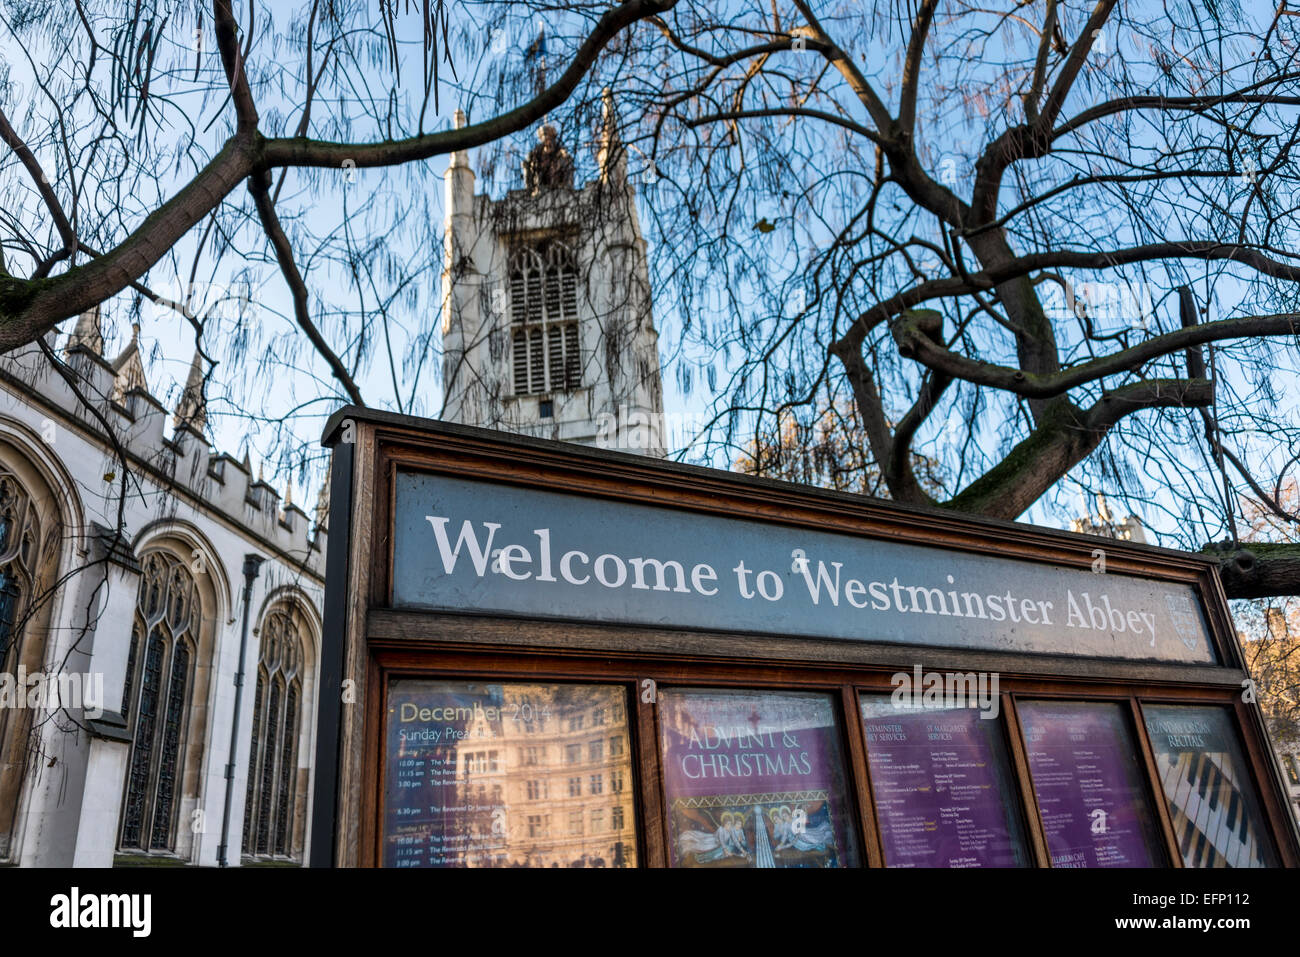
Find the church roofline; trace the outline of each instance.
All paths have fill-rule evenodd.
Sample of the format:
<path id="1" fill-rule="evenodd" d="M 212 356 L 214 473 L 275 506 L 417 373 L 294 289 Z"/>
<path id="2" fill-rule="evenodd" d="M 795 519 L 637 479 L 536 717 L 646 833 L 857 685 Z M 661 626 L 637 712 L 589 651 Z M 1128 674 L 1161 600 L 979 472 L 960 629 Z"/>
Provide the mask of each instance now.
<path id="1" fill-rule="evenodd" d="M 251 475 L 251 471 L 245 467 L 242 461 L 225 452 L 220 452 L 213 454 L 210 458 L 211 464 L 229 462 L 246 475 Z"/>
<path id="2" fill-rule="evenodd" d="M 138 398 L 142 401 L 154 407 L 154 409 L 165 414 L 167 410 L 163 404 L 145 388 L 137 387 L 133 387 L 125 390 L 123 394 L 124 398 Z"/>
<path id="3" fill-rule="evenodd" d="M 207 440 L 205 435 L 199 430 L 188 420 L 183 420 L 175 424 L 174 428 L 173 435 L 186 434 L 206 444 Z"/>
<path id="4" fill-rule="evenodd" d="M 112 373 L 116 372 L 112 363 L 90 347 L 80 344 L 73 344 L 65 348 L 66 362 L 73 357 L 84 357 L 96 363 L 106 371 Z"/>
<path id="5" fill-rule="evenodd" d="M 203 436 L 191 428 L 176 428 L 170 436 L 162 434 L 169 410 L 154 396 L 138 386 L 126 390 L 120 402 L 111 398 L 117 376 L 111 364 L 85 346 L 74 346 L 56 360 L 76 378 L 76 391 L 100 408 L 130 466 L 199 511 L 210 515 L 289 565 L 301 568 L 314 579 L 322 582 L 324 571 L 320 561 L 326 545 L 327 527 L 311 521 L 284 523 L 278 493 L 267 483 L 252 480 L 244 465 L 229 455 L 212 450 Z M 33 344 L 0 356 L 0 386 L 17 401 L 58 419 L 115 458 L 115 442 L 62 376 Z M 247 517 L 246 500 L 251 489 L 258 500 L 253 516 Z M 225 472 L 224 462 L 234 462 L 236 471 Z M 258 486 L 264 486 L 271 493 L 268 497 Z"/>

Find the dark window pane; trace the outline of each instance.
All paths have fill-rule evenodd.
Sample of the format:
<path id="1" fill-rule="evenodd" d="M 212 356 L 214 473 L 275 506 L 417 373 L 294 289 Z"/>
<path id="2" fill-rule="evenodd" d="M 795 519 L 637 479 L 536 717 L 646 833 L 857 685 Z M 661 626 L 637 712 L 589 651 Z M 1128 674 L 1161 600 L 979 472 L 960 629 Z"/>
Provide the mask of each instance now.
<path id="1" fill-rule="evenodd" d="M 560 326 L 551 326 L 547 331 L 549 390 L 558 391 L 564 389 L 564 361 L 562 332 Z"/>
<path id="2" fill-rule="evenodd" d="M 563 307 L 562 318 L 568 320 L 577 319 L 577 272 L 570 268 L 564 271 L 561 278 Z"/>
<path id="3" fill-rule="evenodd" d="M 542 320 L 542 277 L 539 271 L 533 270 L 526 275 L 526 322 L 536 322 Z"/>
<path id="4" fill-rule="evenodd" d="M 555 321 L 561 318 L 561 280 L 559 271 L 553 267 L 547 270 L 545 285 L 545 312 L 547 321 Z"/>
<path id="5" fill-rule="evenodd" d="M 565 343 L 565 380 L 564 389 L 569 390 L 577 389 L 581 384 L 581 368 L 578 329 L 578 325 L 574 323 L 566 326 L 564 331 Z"/>
<path id="6" fill-rule="evenodd" d="M 162 677 L 162 662 L 166 644 L 156 628 L 149 640 L 144 666 L 135 724 L 135 729 L 125 803 L 121 843 L 123 847 L 143 848 L 143 831 L 148 799 L 148 785 L 157 724 L 156 717 Z"/>
<path id="7" fill-rule="evenodd" d="M 170 848 L 179 761 L 179 752 L 186 707 L 189 666 L 189 651 L 184 645 L 176 645 L 173 654 L 173 664 L 168 693 L 167 708 L 159 757 L 153 824 L 150 844 L 153 849 Z"/>
<path id="8" fill-rule="evenodd" d="M 1276 866 L 1276 857 L 1229 708 L 1216 706 L 1144 705 L 1144 718 L 1179 846 L 1187 866 L 1222 867 L 1253 867 Z M 1197 787 L 1190 786 L 1193 765 L 1199 769 Z"/>
<path id="9" fill-rule="evenodd" d="M 280 727 L 281 688 L 278 681 L 273 681 L 269 697 L 267 732 L 262 757 L 259 787 L 258 824 L 256 835 L 256 854 L 266 854 L 270 845 L 270 823 L 278 734 Z"/>
<path id="10" fill-rule="evenodd" d="M 523 394 L 528 392 L 528 362 L 527 335 L 523 330 L 514 332 L 513 341 L 513 368 L 514 390 L 517 394 Z"/>
<path id="11" fill-rule="evenodd" d="M 297 688 L 290 688 L 287 693 L 285 711 L 285 729 L 282 736 L 281 763 L 279 774 L 279 789 L 277 804 L 275 853 L 282 856 L 287 855 L 289 848 L 289 830 L 291 823 L 292 782 L 295 776 L 294 757 L 295 734 L 297 715 Z"/>
<path id="12" fill-rule="evenodd" d="M 21 591 L 16 575 L 7 568 L 0 572 L 0 671 L 8 670 L 7 660 L 11 646 L 15 645 L 14 636 Z"/>
<path id="13" fill-rule="evenodd" d="M 523 272 L 517 272 L 511 275 L 509 285 L 511 309 L 511 322 L 516 323 L 524 323 L 527 318 L 525 284 Z"/>
<path id="14" fill-rule="evenodd" d="M 253 711 L 253 723 L 248 765 L 245 810 L 242 845 L 245 855 L 252 852 L 251 837 L 253 833 L 254 809 L 257 776 L 253 769 L 259 767 L 259 751 L 264 732 L 263 702 L 264 698 L 264 678 L 259 670 L 255 688 Z"/>
<path id="15" fill-rule="evenodd" d="M 543 337 L 541 329 L 533 329 L 529 336 L 529 359 L 530 381 L 529 391 L 535 393 L 545 391 L 544 372 L 544 352 Z"/>
<path id="16" fill-rule="evenodd" d="M 122 701 L 122 708 L 124 713 L 129 714 L 132 706 L 132 696 L 134 689 L 134 677 L 139 647 L 143 642 L 143 632 L 138 618 L 133 627 L 126 668 Z"/>

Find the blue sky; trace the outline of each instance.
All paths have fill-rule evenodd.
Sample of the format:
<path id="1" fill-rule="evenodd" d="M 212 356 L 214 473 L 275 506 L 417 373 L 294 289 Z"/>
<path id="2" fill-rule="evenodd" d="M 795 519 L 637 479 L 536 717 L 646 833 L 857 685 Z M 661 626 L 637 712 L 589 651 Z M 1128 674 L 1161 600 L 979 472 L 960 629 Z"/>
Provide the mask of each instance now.
<path id="1" fill-rule="evenodd" d="M 330 170 L 287 173 L 279 202 L 288 231 L 305 239 L 297 244 L 309 287 L 325 301 L 312 310 L 335 348 L 350 356 L 356 324 L 342 322 L 337 309 L 391 299 L 389 322 L 375 327 L 357 382 L 374 405 L 424 415 L 436 415 L 441 405 L 437 327 L 444 157 L 389 170 Z M 271 462 L 267 476 L 281 488 L 292 477 L 300 505 L 312 502 L 326 461 L 316 444 L 323 421 L 340 402 L 324 362 L 315 356 L 293 322 L 284 280 L 262 249 L 260 261 L 229 253 L 214 269 L 210 251 L 201 261 L 199 281 L 212 281 L 215 292 L 248 296 L 242 323 L 227 322 L 205 348 L 221 360 L 210 393 L 211 436 L 217 449 Z M 448 8 L 456 73 L 443 64 L 437 105 L 420 106 L 420 34 L 407 19 L 395 39 L 404 78 L 395 106 L 410 127 L 423 111 L 423 129 L 445 128 L 457 106 L 480 119 L 496 100 L 517 103 L 523 94 L 495 84 L 499 69 L 530 61 L 528 48 L 545 31 L 547 56 L 557 64 L 576 25 L 542 20 L 530 12 L 503 17 L 501 4 L 477 3 Z M 656 315 L 665 360 L 665 408 L 670 413 L 704 413 L 711 406 L 710 374 L 722 388 L 736 368 L 736 357 L 709 351 L 696 334 L 684 340 L 685 317 L 670 295 L 661 296 Z M 163 130 L 183 139 L 193 118 L 216 121 L 196 135 L 199 154 L 211 155 L 228 134 L 233 113 L 186 79 L 190 65 L 200 63 L 205 79 L 220 69 L 211 49 L 194 50 L 190 29 L 178 18 L 164 41 L 163 55 L 178 64 L 172 103 L 162 107 Z M 283 36 L 300 28 L 278 11 L 259 7 L 258 37 L 250 62 L 266 129 L 291 130 L 298 116 L 298 95 L 275 74 Z M 156 395 L 174 402 L 194 349 L 193 331 L 168 312 L 145 308 L 141 334 L 151 386 Z M 345 120 L 315 133 L 367 139 L 375 132 L 361 107 L 382 91 L 388 70 L 380 58 L 344 69 L 330 88 L 329 114 Z M 926 156 L 942 176 L 967 177 L 972 154 L 982 146 L 980 129 L 952 113 L 944 126 L 927 131 Z M 496 195 L 517 182 L 518 162 L 534 139 L 527 129 L 499 146 L 473 151 L 470 164 L 483 175 L 478 185 Z M 1022 516 L 1021 520 L 1059 527 L 1084 507 L 1078 485 L 1067 480 Z M 898 36 L 885 29 L 853 40 L 884 88 L 898 62 Z M 197 228 L 149 276 L 150 285 L 174 296 L 202 233 Z M 1161 491 L 1141 517 L 1158 531 L 1174 534 L 1181 528 L 1179 489 Z M 670 186 L 641 181 L 641 220 L 650 232 L 652 261 L 670 244 L 653 230 L 653 204 L 676 201 Z M 169 151 L 159 136 L 157 194 L 169 195 L 196 157 Z M 1222 383 L 1248 397 L 1252 388 L 1250 357 L 1230 349 L 1219 351 Z M 375 247 L 363 258 L 371 272 L 356 275 L 316 250 L 369 238 Z M 1277 357 L 1286 379 L 1272 406 L 1285 415 L 1295 409 L 1295 349 Z M 579 179 L 591 174 L 591 122 L 582 129 L 566 126 L 567 143 L 579 162 Z M 9 56 L 11 115 L 33 87 L 29 67 L 21 57 Z M 109 305 L 111 355 L 130 333 L 128 295 Z M 1213 285 L 1210 315 L 1232 314 L 1242 296 L 1229 278 Z M 776 245 L 762 253 L 776 274 L 797 277 L 798 261 Z M 424 269 L 402 289 L 392 288 L 393 263 L 421 263 Z M 1155 320 L 1176 324 L 1176 304 L 1166 296 L 1149 304 Z M 1099 323 L 1121 326 L 1134 321 L 1126 306 L 1116 304 L 1110 317 L 1099 307 Z M 693 327 L 729 320 L 719 296 L 713 312 L 690 316 Z M 1112 50 L 1132 50 L 1140 39 L 1118 30 L 1106 40 Z M 825 239 L 827 227 L 812 222 L 797 235 L 806 246 Z M 277 444 L 275 424 L 283 419 L 298 441 L 296 451 Z M 741 284 L 732 289 L 742 306 L 759 308 L 759 296 Z M 939 439 L 951 425 L 937 417 L 927 441 Z M 1242 452 L 1259 452 L 1263 448 L 1247 434 L 1239 438 Z M 1095 288 L 1102 302 L 1121 302 L 1114 288 Z M 253 231 L 246 231 L 240 251 L 258 250 Z M 630 160 L 634 170 L 645 169 L 646 157 L 636 148 Z M 1000 421 L 990 421 L 981 441 L 992 443 Z M 142 216 L 157 197 L 141 195 L 137 211 Z M 1125 453 L 1139 470 L 1144 464 L 1140 448 Z M 717 452 L 709 464 L 728 466 L 731 453 Z M 1190 443 L 1187 455 L 1203 456 L 1203 444 Z M 690 174 L 673 168 L 671 156 L 660 161 L 669 173 Z M 653 76 L 628 78 L 628 83 L 654 83 Z M 31 50 L 38 62 L 54 51 Z M 692 388 L 683 389 L 684 372 L 691 372 Z M 401 229 L 390 225 L 406 210 Z M 247 208 L 245 195 L 231 197 Z M 1145 304 L 1140 284 L 1135 299 Z"/>

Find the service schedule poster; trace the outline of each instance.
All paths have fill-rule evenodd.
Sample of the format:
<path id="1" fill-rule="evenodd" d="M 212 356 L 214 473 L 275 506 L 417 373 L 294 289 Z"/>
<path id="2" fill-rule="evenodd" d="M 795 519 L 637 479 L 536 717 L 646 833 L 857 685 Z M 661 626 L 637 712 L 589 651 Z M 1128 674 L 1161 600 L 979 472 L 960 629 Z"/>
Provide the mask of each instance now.
<path id="1" fill-rule="evenodd" d="M 1164 866 L 1155 821 L 1143 781 L 1136 744 L 1120 705 L 1110 702 L 1020 702 L 1018 705 L 1033 783 L 1053 867 L 1141 867 Z"/>
<path id="2" fill-rule="evenodd" d="M 504 833 L 492 834 L 491 820 L 505 804 L 497 804 L 488 792 L 480 805 L 472 783 L 461 780 L 461 752 L 470 740 L 480 744 L 500 736 L 500 694 L 487 686 L 458 688 L 402 681 L 393 685 L 388 708 L 384 867 L 423 867 L 462 866 L 474 857 L 488 857 L 505 850 Z M 464 762 L 469 769 L 474 759 Z"/>
<path id="3" fill-rule="evenodd" d="M 390 685 L 387 705 L 383 861 L 385 867 L 630 867 L 636 865 L 636 827 L 625 691 L 617 686 L 565 684 L 507 684 L 399 678 Z"/>
<path id="4" fill-rule="evenodd" d="M 887 866 L 955 868 L 1027 866 L 1030 859 L 999 720 L 981 718 L 981 712 L 973 708 L 919 709 L 896 707 L 888 695 L 862 696 L 861 705 L 873 794 Z"/>
<path id="5" fill-rule="evenodd" d="M 818 693 L 660 689 L 659 701 L 666 802 L 670 819 L 670 864 L 676 867 L 773 868 L 854 867 L 859 863 L 847 796 L 839 730 L 831 697 Z"/>

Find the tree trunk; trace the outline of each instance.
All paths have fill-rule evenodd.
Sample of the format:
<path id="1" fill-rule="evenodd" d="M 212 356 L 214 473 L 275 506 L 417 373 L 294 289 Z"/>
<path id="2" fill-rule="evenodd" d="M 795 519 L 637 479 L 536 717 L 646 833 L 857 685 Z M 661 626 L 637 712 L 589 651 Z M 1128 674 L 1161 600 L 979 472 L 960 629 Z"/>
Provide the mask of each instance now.
<path id="1" fill-rule="evenodd" d="M 1225 592 L 1229 598 L 1242 599 L 1300 595 L 1300 544 L 1246 543 L 1215 543 L 1201 550 L 1220 559 L 1220 572 Z"/>

